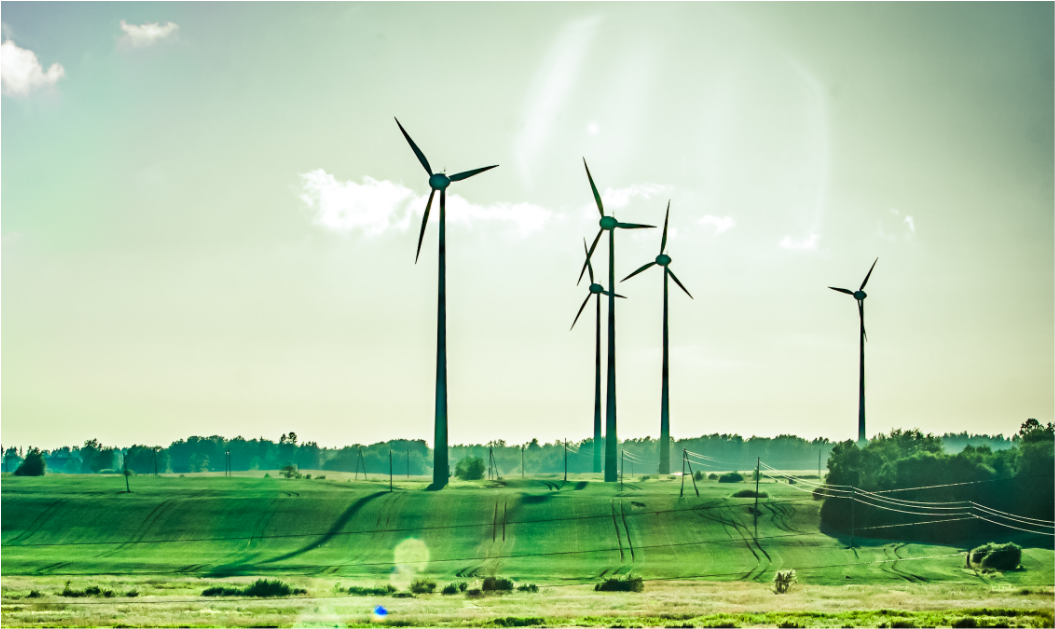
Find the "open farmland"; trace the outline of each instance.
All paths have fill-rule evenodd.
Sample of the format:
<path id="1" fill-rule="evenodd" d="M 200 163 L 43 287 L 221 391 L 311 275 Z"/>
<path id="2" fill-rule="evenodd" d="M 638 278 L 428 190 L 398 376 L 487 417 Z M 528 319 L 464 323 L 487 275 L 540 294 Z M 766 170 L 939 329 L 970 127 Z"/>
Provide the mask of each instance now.
<path id="1" fill-rule="evenodd" d="M 97 583 L 120 594 L 136 588 L 140 596 L 125 603 L 152 608 L 156 624 L 168 613 L 185 625 L 187 608 L 209 608 L 220 616 L 203 617 L 202 624 L 243 624 L 235 608 L 261 607 L 243 621 L 258 624 L 271 612 L 275 623 L 333 624 L 320 609 L 337 605 L 341 623 L 369 622 L 368 601 L 333 595 L 334 584 L 374 587 L 388 583 L 404 591 L 416 577 L 473 582 L 492 574 L 542 586 L 541 594 L 520 593 L 473 603 L 463 596 L 432 595 L 383 603 L 423 623 L 477 624 L 502 616 L 540 616 L 560 623 L 613 624 L 616 618 L 647 619 L 675 610 L 685 619 L 724 613 L 812 611 L 839 614 L 862 609 L 862 600 L 881 607 L 919 612 L 985 606 L 1045 612 L 1052 613 L 1053 556 L 1050 548 L 1027 548 L 1020 569 L 988 577 L 964 568 L 963 547 L 900 543 L 859 532 L 855 549 L 847 539 L 818 530 L 820 503 L 795 486 L 763 482 L 756 528 L 753 499 L 731 496 L 748 485 L 702 481 L 698 499 L 689 484 L 680 498 L 678 481 L 656 479 L 608 485 L 585 478 L 456 482 L 442 492 L 428 491 L 426 479 L 398 481 L 391 492 L 387 480 L 355 481 L 332 477 L 322 480 L 201 476 L 132 477 L 132 493 L 126 493 L 120 476 L 56 476 L 4 479 L 2 516 L 5 624 L 57 624 L 62 617 L 98 625 L 81 614 L 97 613 L 57 595 L 68 580 L 76 587 Z M 308 590 L 308 595 L 279 601 L 219 601 L 200 598 L 200 591 L 212 584 L 244 583 L 259 576 L 280 578 Z M 591 586 L 602 577 L 630 573 L 646 578 L 646 595 L 594 593 Z M 796 569 L 799 582 L 788 596 L 775 596 L 769 589 L 775 570 Z M 589 622 L 587 598 L 607 595 L 606 613 Z M 44 595 L 38 600 L 19 599 L 34 588 Z M 833 624 L 859 623 L 846 617 L 832 617 Z M 778 622 L 760 617 L 739 623 Z"/>

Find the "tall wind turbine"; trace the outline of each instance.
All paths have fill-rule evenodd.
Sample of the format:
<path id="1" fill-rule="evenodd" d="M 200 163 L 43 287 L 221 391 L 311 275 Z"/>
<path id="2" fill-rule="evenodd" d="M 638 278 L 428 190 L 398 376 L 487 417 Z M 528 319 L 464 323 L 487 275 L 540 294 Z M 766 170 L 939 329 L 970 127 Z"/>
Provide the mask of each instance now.
<path id="1" fill-rule="evenodd" d="M 435 191 L 440 191 L 438 286 L 437 344 L 436 373 L 434 472 L 433 487 L 437 489 L 444 487 L 449 480 L 446 344 L 445 256 L 445 190 L 453 182 L 463 180 L 496 167 L 495 165 L 462 172 L 449 176 L 442 172 L 438 173 L 433 172 L 425 156 L 396 118 L 397 124 L 423 167 L 429 176 L 429 183 L 431 190 L 425 210 L 421 227 L 415 263 L 420 255 L 420 251 Z"/>
<path id="2" fill-rule="evenodd" d="M 867 340 L 864 319 L 864 301 L 867 296 L 864 289 L 878 259 L 877 257 L 857 292 L 842 288 L 830 287 L 830 289 L 853 296 L 857 301 L 860 320 L 860 365 L 859 388 L 859 442 L 866 441 L 865 420 L 865 344 Z"/>
<path id="3" fill-rule="evenodd" d="M 602 286 L 594 281 L 594 276 L 591 263 L 587 258 L 587 265 L 590 280 L 589 293 L 581 306 L 571 327 L 572 329 L 586 306 L 589 300 L 596 296 L 595 350 L 595 396 L 593 454 L 593 473 L 601 473 L 602 457 L 601 445 L 602 441 L 601 416 L 601 300 L 600 295 L 609 295 Z M 583 245 L 588 258 L 589 252 L 584 238 Z M 624 298 L 616 293 L 615 297 Z"/>
<path id="4" fill-rule="evenodd" d="M 616 396 L 615 299 L 613 291 L 609 291 L 608 329 L 607 381 L 604 477 L 606 482 L 618 482 L 618 442 L 616 424 Z M 587 258 L 579 277 L 580 282 L 589 265 L 591 256 L 604 232 L 609 232 L 609 288 L 614 287 L 615 281 L 614 263 L 615 253 L 614 233 L 616 228 L 628 229 L 655 228 L 651 225 L 620 223 L 613 217 L 605 215 L 601 199 L 584 158 L 584 164 L 601 219 L 599 223 L 600 229 L 587 253 Z"/>
<path id="5" fill-rule="evenodd" d="M 672 263 L 672 258 L 664 253 L 667 239 L 667 230 L 669 219 L 670 201 L 668 205 L 663 230 L 660 252 L 654 261 L 642 266 L 621 281 L 625 281 L 655 265 L 659 265 L 664 268 L 663 293 L 663 344 L 662 367 L 661 415 L 660 438 L 660 453 L 659 474 L 670 475 L 670 459 L 669 455 L 670 441 L 669 408 L 669 341 L 668 318 L 668 277 L 674 280 L 677 285 L 692 299 L 691 295 L 668 266 Z"/>

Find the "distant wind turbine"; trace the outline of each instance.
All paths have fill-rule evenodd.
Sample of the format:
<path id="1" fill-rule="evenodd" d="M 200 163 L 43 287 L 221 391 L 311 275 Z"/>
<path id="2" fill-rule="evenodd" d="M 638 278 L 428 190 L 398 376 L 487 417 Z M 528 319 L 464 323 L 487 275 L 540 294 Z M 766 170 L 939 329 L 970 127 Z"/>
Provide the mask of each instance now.
<path id="1" fill-rule="evenodd" d="M 664 268 L 663 295 L 663 347 L 662 370 L 661 415 L 660 440 L 660 455 L 659 474 L 670 475 L 670 451 L 669 390 L 669 341 L 668 318 L 668 277 L 674 280 L 681 289 L 691 298 L 693 298 L 669 267 L 672 261 L 671 257 L 665 254 L 669 216 L 670 203 L 669 200 L 663 230 L 660 252 L 654 261 L 642 266 L 621 281 L 625 281 L 653 266 L 658 265 Z"/>
<path id="2" fill-rule="evenodd" d="M 434 471 L 433 486 L 437 489 L 444 487 L 449 481 L 447 393 L 446 344 L 445 260 L 445 190 L 453 182 L 463 180 L 496 167 L 495 165 L 462 172 L 449 176 L 442 172 L 438 173 L 433 172 L 425 156 L 396 118 L 400 130 L 429 176 L 429 183 L 431 190 L 425 210 L 420 232 L 415 263 L 420 255 L 420 251 L 434 195 L 438 189 L 440 193 L 438 287 L 437 345 L 436 374 Z"/>
<path id="3" fill-rule="evenodd" d="M 867 339 L 864 320 L 864 301 L 867 295 L 863 290 L 868 281 L 878 259 L 877 257 L 857 292 L 842 288 L 830 287 L 830 289 L 853 296 L 857 301 L 860 320 L 860 365 L 859 388 L 859 442 L 866 441 L 865 420 L 865 344 Z"/>
<path id="4" fill-rule="evenodd" d="M 604 470 L 605 482 L 619 482 L 616 399 L 615 298 L 613 292 L 609 291 L 608 329 L 605 453 Z M 600 229 L 587 253 L 587 258 L 580 275 L 579 282 L 589 266 L 590 259 L 603 233 L 609 231 L 609 288 L 614 287 L 615 281 L 614 263 L 615 253 L 614 233 L 616 228 L 628 229 L 655 228 L 651 225 L 620 223 L 613 217 L 605 215 L 601 199 L 584 158 L 584 164 L 601 219 L 599 220 Z"/>
<path id="5" fill-rule="evenodd" d="M 600 284 L 595 283 L 592 265 L 587 258 L 587 265 L 590 280 L 589 293 L 580 308 L 572 325 L 571 330 L 591 298 L 596 296 L 595 350 L 595 395 L 593 457 L 593 473 L 601 473 L 602 458 L 601 399 L 601 306 L 600 295 L 609 295 Z M 589 253 L 584 239 L 584 252 Z M 615 297 L 626 298 L 621 295 L 616 294 Z"/>

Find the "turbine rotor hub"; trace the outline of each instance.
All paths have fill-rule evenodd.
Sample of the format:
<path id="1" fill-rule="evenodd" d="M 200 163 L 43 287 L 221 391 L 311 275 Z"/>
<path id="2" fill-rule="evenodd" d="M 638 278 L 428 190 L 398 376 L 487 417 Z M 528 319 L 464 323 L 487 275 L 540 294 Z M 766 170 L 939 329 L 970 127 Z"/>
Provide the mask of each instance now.
<path id="1" fill-rule="evenodd" d="M 590 285 L 589 289 L 592 294 L 599 294 L 603 292 L 603 286 L 596 283 Z"/>
<path id="2" fill-rule="evenodd" d="M 614 217 L 609 216 L 605 216 L 600 219 L 599 223 L 602 230 L 612 230 L 617 226 L 618 222 Z"/>
<path id="3" fill-rule="evenodd" d="M 432 189 L 442 191 L 450 185 L 451 181 L 444 173 L 437 173 L 430 176 L 429 180 L 429 184 Z"/>
<path id="4" fill-rule="evenodd" d="M 853 295 L 856 299 L 860 301 L 865 299 L 867 296 L 865 292 L 860 290 L 853 292 Z"/>
<path id="5" fill-rule="evenodd" d="M 655 263 L 664 267 L 669 265 L 672 261 L 671 257 L 665 254 L 660 254 L 655 258 Z"/>

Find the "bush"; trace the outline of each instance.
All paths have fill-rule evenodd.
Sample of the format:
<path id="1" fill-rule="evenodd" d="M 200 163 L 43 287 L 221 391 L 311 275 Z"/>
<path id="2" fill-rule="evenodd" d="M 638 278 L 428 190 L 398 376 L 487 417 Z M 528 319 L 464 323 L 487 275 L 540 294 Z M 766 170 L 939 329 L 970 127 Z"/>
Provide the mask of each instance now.
<path id="1" fill-rule="evenodd" d="M 498 577 L 491 576 L 484 579 L 481 588 L 484 591 L 512 591 L 515 586 L 512 580 Z"/>
<path id="2" fill-rule="evenodd" d="M 315 478 L 318 480 L 322 480 L 326 479 L 326 476 L 324 475 L 319 475 Z"/>
<path id="3" fill-rule="evenodd" d="M 236 588 L 216 587 L 208 588 L 202 592 L 202 596 L 240 596 L 263 597 L 280 597 L 308 593 L 303 589 L 293 588 L 279 580 L 259 579 L 243 589 Z"/>
<path id="4" fill-rule="evenodd" d="M 1012 570 L 1018 567 L 1021 561 L 1021 548 L 1014 543 L 1000 544 L 990 543 L 973 549 L 970 554 L 970 562 L 979 565 L 984 569 L 1003 570 Z"/>
<path id="5" fill-rule="evenodd" d="M 126 592 L 125 596 L 131 598 L 137 597 L 141 594 L 140 593 L 137 589 L 133 588 L 133 589 Z"/>
<path id="6" fill-rule="evenodd" d="M 46 464 L 42 452 L 37 448 L 31 447 L 26 454 L 25 458 L 14 473 L 17 476 L 41 476 L 45 474 Z"/>
<path id="7" fill-rule="evenodd" d="M 614 577 L 606 579 L 602 582 L 595 585 L 595 591 L 614 591 L 637 592 L 643 592 L 644 588 L 643 578 L 630 574 L 619 577 Z"/>
<path id="8" fill-rule="evenodd" d="M 721 475 L 718 479 L 718 483 L 727 483 L 742 482 L 745 478 L 738 472 L 730 472 Z"/>
<path id="9" fill-rule="evenodd" d="M 716 480 L 720 477 L 715 473 L 711 473 L 706 477 L 710 480 Z"/>
<path id="10" fill-rule="evenodd" d="M 290 479 L 294 478 L 298 479 L 302 477 L 295 465 L 290 465 L 281 469 L 280 472 L 285 478 Z"/>
<path id="11" fill-rule="evenodd" d="M 752 498 L 756 497 L 763 498 L 767 498 L 768 494 L 765 492 L 757 492 L 757 494 L 754 490 L 747 489 L 741 490 L 733 494 L 732 497 L 745 498 Z"/>
<path id="12" fill-rule="evenodd" d="M 395 598 L 413 598 L 415 597 L 413 593 L 409 592 L 397 592 L 392 595 Z"/>
<path id="13" fill-rule="evenodd" d="M 705 475 L 703 471 L 696 471 L 694 475 L 694 479 L 698 481 L 701 481 L 705 479 Z"/>
<path id="14" fill-rule="evenodd" d="M 37 590 L 31 590 L 27 596 L 27 598 L 40 598 L 43 596 L 42 593 Z"/>
<path id="15" fill-rule="evenodd" d="M 509 617 L 505 618 L 498 618 L 494 620 L 494 624 L 499 627 L 520 627 L 535 626 L 544 624 L 544 619 L 539 617 Z"/>
<path id="16" fill-rule="evenodd" d="M 434 592 L 437 586 L 436 582 L 430 579 L 424 578 L 418 578 L 413 581 L 410 586 L 410 591 L 415 594 L 430 594 Z"/>
<path id="17" fill-rule="evenodd" d="M 969 616 L 965 616 L 951 622 L 950 625 L 951 627 L 960 628 L 975 628 L 979 627 L 977 619 L 973 617 Z"/>
<path id="18" fill-rule="evenodd" d="M 70 587 L 70 581 L 67 581 L 63 591 L 60 594 L 61 596 L 77 598 L 91 596 L 96 596 L 113 597 L 115 593 L 111 590 L 105 590 L 97 586 L 90 586 L 82 590 L 75 590 Z"/>
<path id="19" fill-rule="evenodd" d="M 441 594 L 446 595 L 456 595 L 459 591 L 459 587 L 457 583 L 450 583 L 442 587 Z"/>
<path id="20" fill-rule="evenodd" d="M 348 587 L 345 591 L 350 595 L 367 596 L 385 596 L 394 594 L 398 590 L 393 586 L 387 583 L 385 586 L 376 588 L 368 588 L 353 586 Z"/>
<path id="21" fill-rule="evenodd" d="M 776 572 L 774 579 L 774 591 L 778 594 L 783 594 L 788 592 L 791 587 L 797 580 L 797 576 L 795 570 L 781 570 Z"/>
<path id="22" fill-rule="evenodd" d="M 483 478 L 486 467 L 484 460 L 478 457 L 467 456 L 459 460 L 456 466 L 455 475 L 462 480 L 478 480 Z"/>
<path id="23" fill-rule="evenodd" d="M 534 593 L 538 593 L 539 587 L 535 584 L 526 584 L 517 587 L 516 590 L 520 592 Z"/>

